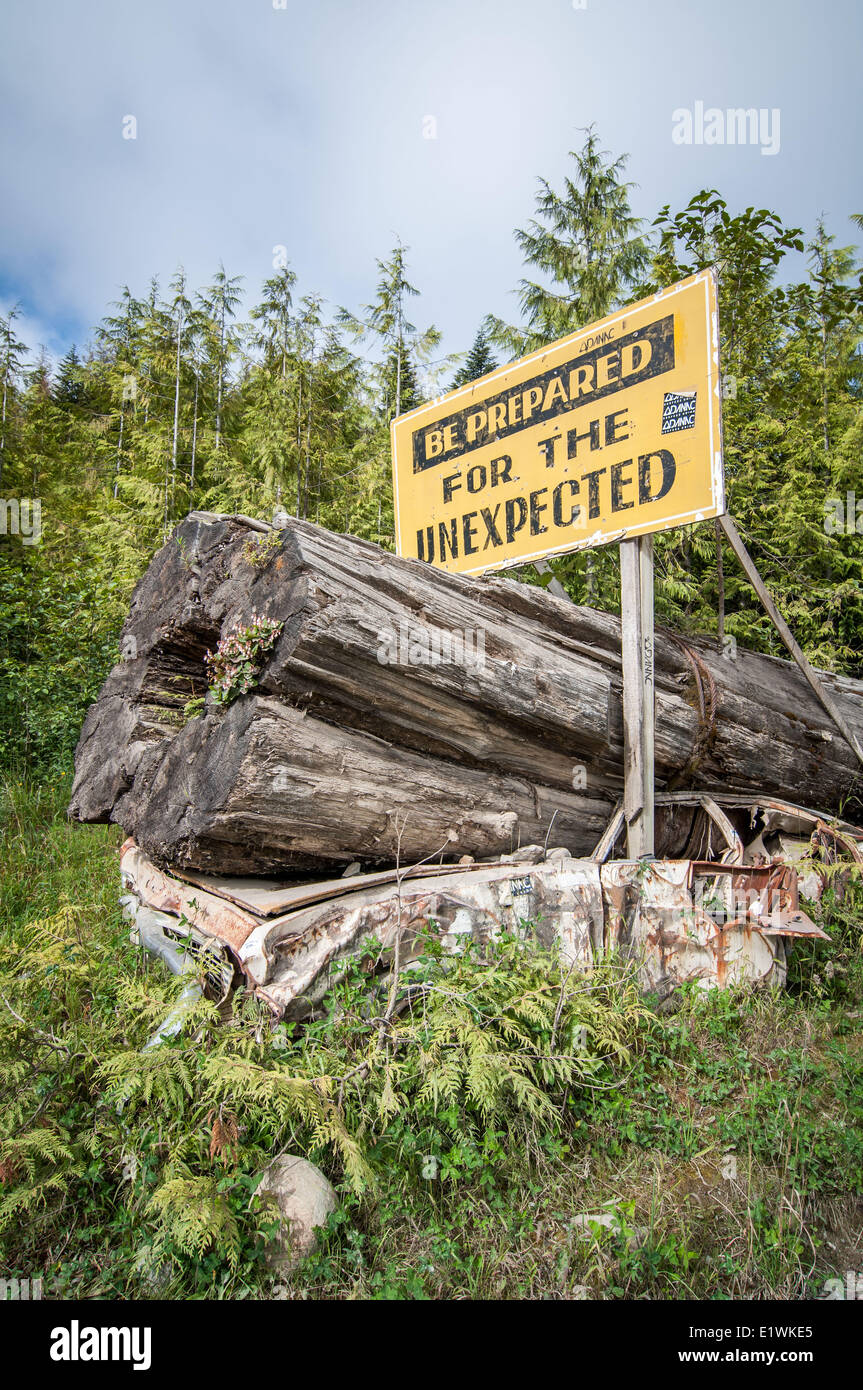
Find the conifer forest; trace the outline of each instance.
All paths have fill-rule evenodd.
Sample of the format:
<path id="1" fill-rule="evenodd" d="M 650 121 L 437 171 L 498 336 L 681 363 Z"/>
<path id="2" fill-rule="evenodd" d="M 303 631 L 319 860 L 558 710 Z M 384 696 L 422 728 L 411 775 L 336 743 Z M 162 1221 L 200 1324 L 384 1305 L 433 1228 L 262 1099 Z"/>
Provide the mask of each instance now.
<path id="1" fill-rule="evenodd" d="M 0 1297 L 54 1305 L 52 1362 L 110 1357 L 95 1308 L 103 1301 L 175 1305 L 225 1300 L 570 1301 L 688 1304 L 658 1356 L 720 1345 L 693 1325 L 730 1301 L 737 1360 L 821 1357 L 816 1303 L 863 1298 L 863 379 L 863 187 L 858 166 L 860 15 L 853 3 L 730 5 L 717 34 L 705 4 L 661 2 L 652 21 L 633 0 L 452 5 L 322 3 L 319 14 L 278 3 L 156 6 L 147 17 L 85 0 L 76 26 L 12 0 L 4 83 L 7 231 L 0 245 Z M 656 853 L 634 853 L 625 543 L 586 545 L 488 573 L 447 574 L 444 548 L 400 559 L 392 422 L 465 387 L 482 402 L 509 367 L 708 270 L 718 289 L 718 358 L 724 516 L 652 534 L 656 732 L 639 745 L 656 783 Z M 769 873 L 783 895 L 780 926 L 696 896 L 697 876 L 759 892 Z M 810 1339 L 779 1349 L 757 1325 L 809 1325 Z M 119 1329 L 117 1358 L 150 1366 L 133 1329 Z"/>

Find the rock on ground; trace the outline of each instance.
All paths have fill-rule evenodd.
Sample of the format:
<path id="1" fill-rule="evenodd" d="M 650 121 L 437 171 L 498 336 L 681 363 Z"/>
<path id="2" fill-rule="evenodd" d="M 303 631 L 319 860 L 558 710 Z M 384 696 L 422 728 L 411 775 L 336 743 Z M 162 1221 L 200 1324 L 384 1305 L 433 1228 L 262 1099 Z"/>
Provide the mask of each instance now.
<path id="1" fill-rule="evenodd" d="M 323 1225 L 338 1205 L 333 1187 L 318 1167 L 299 1155 L 281 1154 L 268 1165 L 256 1190 L 256 1196 L 265 1197 L 270 1193 L 278 1210 L 281 1228 L 273 1240 L 267 1261 L 278 1275 L 288 1274 L 304 1258 L 313 1252 L 317 1243 L 317 1229 Z"/>

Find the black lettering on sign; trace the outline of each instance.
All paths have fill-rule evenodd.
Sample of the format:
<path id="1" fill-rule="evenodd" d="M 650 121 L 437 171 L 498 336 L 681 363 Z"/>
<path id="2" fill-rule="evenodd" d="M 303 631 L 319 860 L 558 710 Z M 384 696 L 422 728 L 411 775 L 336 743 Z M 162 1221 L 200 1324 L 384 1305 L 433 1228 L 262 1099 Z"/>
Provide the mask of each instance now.
<path id="1" fill-rule="evenodd" d="M 669 450 L 663 449 L 639 457 L 638 464 L 639 486 L 639 505 L 646 505 L 663 499 L 671 489 L 676 477 L 676 461 Z M 652 482 L 654 474 L 652 461 L 656 459 L 661 467 L 662 478 L 658 490 L 652 492 Z"/>
<path id="2" fill-rule="evenodd" d="M 473 400 L 469 406 L 412 433 L 413 473 L 433 467 L 480 447 L 546 421 L 575 408 L 674 369 L 674 315 L 669 315 L 629 334 L 613 345 L 598 346 L 487 399 Z M 586 447 L 597 447 L 590 438 Z M 492 464 L 492 483 L 496 474 Z"/>
<path id="3" fill-rule="evenodd" d="M 524 497 L 515 497 L 507 500 L 505 504 L 506 530 L 506 536 L 507 542 L 512 543 L 515 538 L 516 532 L 522 529 L 527 519 L 527 506 Z M 518 508 L 518 518 L 516 521 L 516 508 Z"/>
<path id="4" fill-rule="evenodd" d="M 636 505 L 645 506 L 662 501 L 673 488 L 677 475 L 677 463 L 670 450 L 664 448 L 606 466 L 585 470 L 579 479 L 569 477 L 551 485 L 530 491 L 526 496 L 517 495 L 418 529 L 416 533 L 416 553 L 418 559 L 434 564 L 436 551 L 441 564 L 513 544 L 520 535 L 540 536 L 548 533 L 552 527 L 565 531 L 570 528 L 584 529 L 586 522 L 631 509 Z"/>
<path id="5" fill-rule="evenodd" d="M 662 435 L 683 430 L 694 428 L 696 409 L 696 391 L 681 393 L 667 391 L 664 395 L 661 430 Z"/>
<path id="6" fill-rule="evenodd" d="M 490 543 L 494 546 L 502 546 L 504 542 L 497 528 L 497 515 L 500 510 L 501 503 L 497 503 L 492 513 L 490 506 L 481 509 L 481 515 L 486 527 L 487 533 L 483 550 L 487 549 Z"/>

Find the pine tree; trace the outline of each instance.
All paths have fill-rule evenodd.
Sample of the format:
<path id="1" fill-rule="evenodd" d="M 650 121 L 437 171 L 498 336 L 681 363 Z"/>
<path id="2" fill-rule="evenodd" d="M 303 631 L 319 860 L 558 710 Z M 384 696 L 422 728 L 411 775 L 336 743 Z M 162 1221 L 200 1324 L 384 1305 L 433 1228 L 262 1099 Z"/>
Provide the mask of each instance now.
<path id="1" fill-rule="evenodd" d="M 250 311 L 252 322 L 259 326 L 253 332 L 253 342 L 264 351 L 265 362 L 271 372 L 275 367 L 282 379 L 287 378 L 289 356 L 291 347 L 292 317 L 292 295 L 297 279 L 296 273 L 285 265 L 278 274 L 264 281 L 262 301 Z"/>
<path id="2" fill-rule="evenodd" d="M 168 487 L 168 473 L 166 468 L 165 487 L 165 528 L 167 533 L 169 517 L 173 511 L 176 488 L 179 431 L 182 354 L 185 333 L 192 316 L 192 307 L 186 295 L 186 282 L 184 270 L 180 267 L 171 286 L 173 296 L 171 308 L 176 346 L 176 355 L 174 371 L 174 401 L 171 450 L 170 497 Z"/>
<path id="3" fill-rule="evenodd" d="M 80 405 L 84 399 L 82 364 L 74 343 L 63 358 L 57 371 L 56 379 L 53 391 L 54 400 L 59 404 L 70 406 Z"/>
<path id="4" fill-rule="evenodd" d="M 198 296 L 200 307 L 213 325 L 212 349 L 216 372 L 215 448 L 220 448 L 222 433 L 222 412 L 226 372 L 234 347 L 230 331 L 230 322 L 234 317 L 241 298 L 240 287 L 243 277 L 228 277 L 221 262 L 213 282 L 204 294 Z"/>
<path id="5" fill-rule="evenodd" d="M 498 364 L 492 353 L 487 329 L 483 325 L 477 332 L 471 349 L 464 363 L 459 369 L 453 379 L 452 384 L 453 389 L 467 384 L 493 371 Z"/>
<path id="6" fill-rule="evenodd" d="M 0 374 L 2 378 L 2 407 L 0 407 L 0 486 L 2 486 L 3 474 L 6 463 L 8 432 L 11 405 L 26 348 L 25 344 L 17 338 L 14 329 L 14 322 L 21 312 L 16 304 L 6 317 L 0 316 Z"/>
<path id="7" fill-rule="evenodd" d="M 822 217 L 816 222 L 816 234 L 808 247 L 812 293 L 812 305 L 820 346 L 821 405 L 824 450 L 829 450 L 831 442 L 831 378 L 839 370 L 840 378 L 839 387 L 848 386 L 849 372 L 859 372 L 859 361 L 856 356 L 861 304 L 861 288 L 848 283 L 855 270 L 854 247 L 835 247 L 835 237 L 828 234 Z"/>
<path id="8" fill-rule="evenodd" d="M 379 273 L 376 299 L 364 306 L 360 318 L 343 311 L 340 317 L 356 338 L 377 337 L 385 356 L 378 370 L 381 414 L 387 424 L 393 418 L 420 402 L 420 394 L 417 376 L 419 365 L 426 361 L 441 339 L 441 333 L 433 325 L 421 333 L 406 317 L 405 306 L 408 298 L 418 296 L 419 292 L 406 278 L 406 247 L 398 242 L 389 260 L 377 262 Z"/>
<path id="9" fill-rule="evenodd" d="M 293 270 L 286 266 L 264 282 L 262 299 L 251 311 L 251 343 L 262 355 L 249 374 L 246 421 L 256 433 L 265 495 L 271 495 L 275 508 L 282 505 L 285 481 L 292 461 L 299 469 L 299 448 L 301 393 L 295 322 L 292 312 L 293 292 L 298 277 Z"/>
<path id="10" fill-rule="evenodd" d="M 535 219 L 514 235 L 527 263 L 549 278 L 550 284 L 522 278 L 518 291 L 524 326 L 515 328 L 492 316 L 487 322 L 492 340 L 514 357 L 559 339 L 604 316 L 628 299 L 647 262 L 647 247 L 640 233 L 641 221 L 632 213 L 629 196 L 632 185 L 622 181 L 626 155 L 609 162 L 607 152 L 600 149 L 599 138 L 591 125 L 581 151 L 569 153 L 575 164 L 575 176 L 565 178 L 562 193 L 557 193 L 544 178 L 539 180 Z"/>
<path id="11" fill-rule="evenodd" d="M 309 490 L 309 477 L 311 466 L 311 440 L 316 401 L 316 374 L 319 339 L 323 331 L 322 300 L 319 295 L 307 295 L 302 298 L 295 326 L 295 337 L 299 370 L 300 394 L 298 398 L 297 431 L 297 495 L 296 516 L 307 517 Z"/>
<path id="12" fill-rule="evenodd" d="M 403 414 L 417 407 L 422 401 L 416 366 L 407 345 L 403 343 L 391 348 L 385 358 L 382 375 L 385 404 L 384 408 L 387 415 Z M 388 408 L 392 401 L 392 411 Z"/>

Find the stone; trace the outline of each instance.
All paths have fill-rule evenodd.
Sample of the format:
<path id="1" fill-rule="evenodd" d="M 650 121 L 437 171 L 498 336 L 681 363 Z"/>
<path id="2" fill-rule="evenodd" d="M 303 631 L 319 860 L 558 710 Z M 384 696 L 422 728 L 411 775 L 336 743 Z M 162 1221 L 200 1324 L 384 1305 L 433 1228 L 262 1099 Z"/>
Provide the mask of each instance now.
<path id="1" fill-rule="evenodd" d="M 563 847 L 556 847 L 549 850 L 545 857 L 548 862 L 560 862 L 573 859 L 573 857 L 570 851 Z"/>
<path id="2" fill-rule="evenodd" d="M 501 854 L 500 863 L 524 864 L 533 865 L 541 862 L 545 853 L 543 847 L 539 845 L 527 845 L 509 854 Z"/>
<path id="3" fill-rule="evenodd" d="M 274 1201 L 280 1221 L 280 1229 L 271 1243 L 267 1256 L 267 1262 L 277 1275 L 285 1275 L 291 1272 L 301 1260 L 313 1252 L 317 1243 L 317 1232 L 338 1205 L 334 1188 L 318 1167 L 303 1157 L 291 1154 L 281 1154 L 268 1165 L 255 1192 L 256 1196 Z"/>

